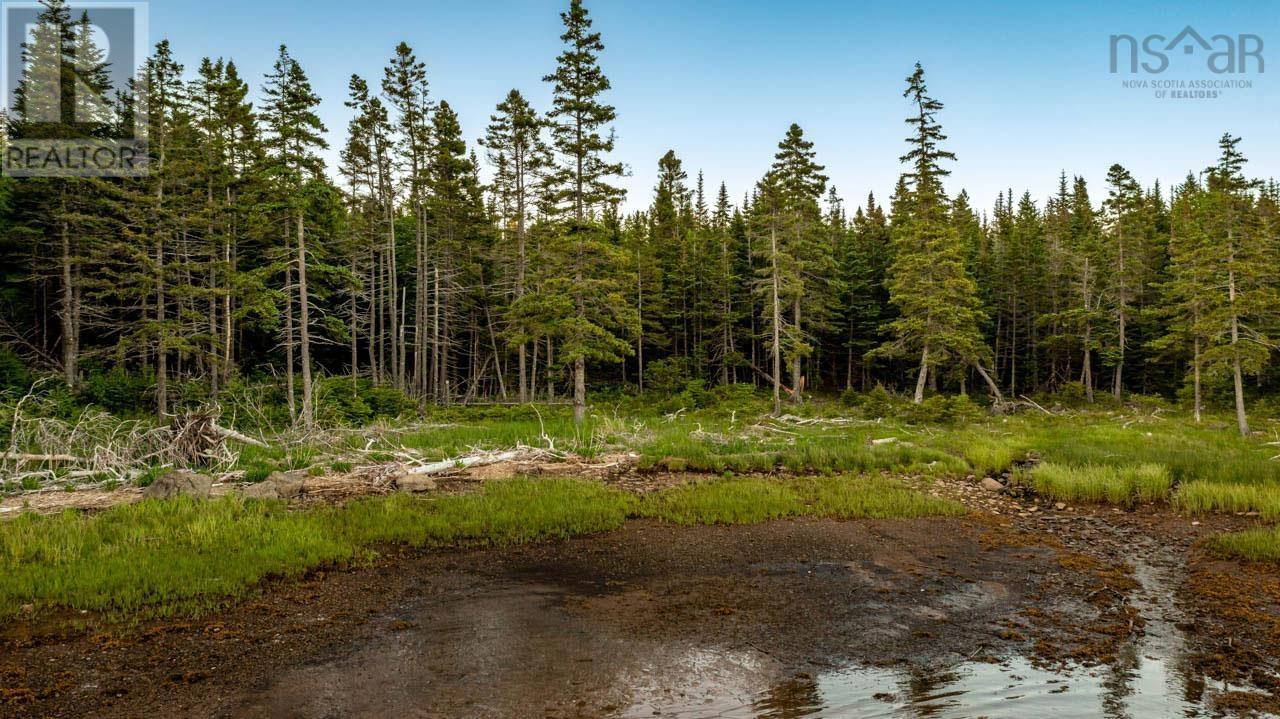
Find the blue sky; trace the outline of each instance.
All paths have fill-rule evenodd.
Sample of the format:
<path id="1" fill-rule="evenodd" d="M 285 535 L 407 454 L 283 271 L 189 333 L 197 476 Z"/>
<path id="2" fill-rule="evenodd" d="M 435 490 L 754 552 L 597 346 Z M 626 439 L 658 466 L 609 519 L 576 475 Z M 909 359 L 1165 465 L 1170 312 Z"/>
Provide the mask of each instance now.
<path id="1" fill-rule="evenodd" d="M 1271 0 L 1209 3 L 1170 0 L 1142 3 L 850 2 L 736 0 L 586 0 L 606 47 L 601 64 L 614 85 L 608 98 L 618 109 L 616 158 L 630 166 L 628 208 L 648 205 L 660 155 L 674 148 L 692 176 L 703 168 L 711 192 L 723 179 L 736 201 L 767 168 L 778 141 L 792 121 L 804 127 L 834 183 L 852 206 L 872 191 L 886 200 L 900 170 L 907 105 L 901 96 L 903 80 L 917 60 L 925 64 L 932 93 L 947 105 L 941 119 L 957 156 L 949 187 L 966 189 L 986 209 L 1002 188 L 1029 189 L 1038 201 L 1055 189 L 1059 171 L 1085 175 L 1100 201 L 1107 167 L 1119 161 L 1145 183 L 1177 181 L 1212 162 L 1217 139 L 1225 130 L 1241 136 L 1255 175 L 1280 175 L 1280 141 L 1276 133 L 1280 64 L 1240 76 L 1254 87 L 1227 91 L 1216 100 L 1157 100 L 1152 89 L 1125 89 L 1108 68 L 1111 34 L 1174 36 L 1189 24 L 1205 35 L 1253 33 L 1268 43 L 1262 57 L 1280 63 L 1280 14 Z M 541 110 L 549 107 L 550 89 L 539 79 L 553 68 L 565 0 L 411 1 L 155 0 L 150 4 L 151 39 L 169 38 L 179 59 L 192 68 L 204 55 L 233 57 L 256 90 L 282 42 L 304 66 L 324 101 L 321 114 L 330 129 L 331 162 L 344 135 L 349 112 L 342 105 L 351 72 L 376 81 L 397 42 L 407 40 L 427 63 L 433 94 L 455 106 L 471 143 L 482 135 L 493 107 L 512 86 L 521 89 Z M 1161 80 L 1207 78 L 1200 58 L 1175 55 Z"/>

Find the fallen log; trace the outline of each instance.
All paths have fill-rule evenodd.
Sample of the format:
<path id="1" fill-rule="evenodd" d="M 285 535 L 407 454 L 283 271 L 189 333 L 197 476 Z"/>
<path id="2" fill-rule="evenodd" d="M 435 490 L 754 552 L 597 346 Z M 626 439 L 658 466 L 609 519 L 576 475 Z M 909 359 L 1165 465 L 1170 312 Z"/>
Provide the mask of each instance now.
<path id="1" fill-rule="evenodd" d="M 222 427 L 216 424 L 212 424 L 211 429 L 221 437 L 265 449 L 270 448 L 267 444 L 261 441 L 254 439 L 236 431 Z"/>
<path id="2" fill-rule="evenodd" d="M 527 454 L 524 450 L 511 450 L 502 452 L 477 454 L 426 464 L 406 470 L 405 474 L 418 476 L 438 474 L 452 470 L 492 464 L 508 461 L 514 461 Z"/>
<path id="3" fill-rule="evenodd" d="M 58 463 L 82 463 L 86 462 L 82 458 L 67 454 L 43 454 L 7 453 L 0 455 L 0 461 L 8 461 L 12 460 L 21 463 L 37 463 L 41 462 Z"/>

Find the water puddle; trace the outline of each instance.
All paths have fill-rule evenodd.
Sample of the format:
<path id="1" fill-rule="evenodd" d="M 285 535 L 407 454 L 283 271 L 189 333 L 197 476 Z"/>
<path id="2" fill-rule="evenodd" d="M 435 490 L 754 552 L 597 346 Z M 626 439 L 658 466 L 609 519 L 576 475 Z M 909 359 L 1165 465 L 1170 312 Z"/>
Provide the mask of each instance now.
<path id="1" fill-rule="evenodd" d="M 1221 716 L 1210 707 L 1214 689 L 1197 682 L 1188 682 L 1163 659 L 1143 659 L 1131 669 L 1077 669 L 1060 672 L 1038 669 L 1020 657 L 999 664 L 973 663 L 947 668 L 849 668 L 808 676 L 801 675 L 752 692 L 736 687 L 703 682 L 677 691 L 678 697 L 648 695 L 622 712 L 622 717 L 713 717 L 753 719 L 823 717 L 972 719 L 976 717 L 1019 719 L 1030 717 L 1066 717 L 1124 719 Z"/>

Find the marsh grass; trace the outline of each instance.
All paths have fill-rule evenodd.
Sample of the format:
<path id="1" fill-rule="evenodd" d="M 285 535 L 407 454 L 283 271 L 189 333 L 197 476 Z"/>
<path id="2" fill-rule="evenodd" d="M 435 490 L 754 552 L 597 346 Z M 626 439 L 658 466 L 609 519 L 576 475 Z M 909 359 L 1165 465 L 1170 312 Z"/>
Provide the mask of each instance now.
<path id="1" fill-rule="evenodd" d="M 1239 532 L 1220 535 L 1209 539 L 1209 546 L 1222 555 L 1253 561 L 1280 561 L 1280 527 L 1262 527 Z"/>
<path id="2" fill-rule="evenodd" d="M 1131 507 L 1141 503 L 1150 503 L 1168 499 L 1172 488 L 1172 479 L 1167 469 L 1158 464 L 1146 464 L 1119 466 L 1095 465 L 1073 466 L 1047 463 L 1036 467 L 1032 472 L 1020 474 L 1019 480 L 1034 487 L 1037 493 L 1050 499 L 1064 502 L 1107 503 Z"/>
<path id="3" fill-rule="evenodd" d="M 630 518 L 651 518 L 683 524 L 739 524 L 802 516 L 843 518 L 957 515 L 965 512 L 961 506 L 917 493 L 886 479 L 827 477 L 801 480 L 738 479 L 707 482 L 674 488 L 640 498 L 595 482 L 569 479 L 516 479 L 490 482 L 471 494 L 423 499 L 405 495 L 362 499 L 341 507 L 289 512 L 282 503 L 247 501 L 231 496 L 200 502 L 186 499 L 118 506 L 93 516 L 73 511 L 53 516 L 25 515 L 0 525 L 0 617 L 14 616 L 27 603 L 39 610 L 58 608 L 99 612 L 115 619 L 202 613 L 257 592 L 264 578 L 296 577 L 318 567 L 357 561 L 374 556 L 374 547 L 390 543 L 415 547 L 504 546 L 618 529 Z"/>
<path id="4" fill-rule="evenodd" d="M 1273 519 L 1280 518 L 1280 484 L 1248 484 L 1205 481 L 1197 481 L 1180 486 L 1173 499 L 1176 508 L 1193 513 L 1225 512 L 1235 513 L 1259 512 L 1264 518 Z"/>
<path id="5" fill-rule="evenodd" d="M 742 433 L 704 439 L 695 439 L 685 427 L 666 429 L 640 448 L 639 468 L 718 473 L 766 473 L 783 470 L 793 473 L 836 474 L 887 471 L 915 474 L 962 474 L 969 467 L 964 460 L 944 450 L 908 442 L 879 445 L 870 445 L 871 434 L 865 430 L 797 428 L 791 435 L 750 436 Z M 898 433 L 886 432 L 887 437 Z"/>

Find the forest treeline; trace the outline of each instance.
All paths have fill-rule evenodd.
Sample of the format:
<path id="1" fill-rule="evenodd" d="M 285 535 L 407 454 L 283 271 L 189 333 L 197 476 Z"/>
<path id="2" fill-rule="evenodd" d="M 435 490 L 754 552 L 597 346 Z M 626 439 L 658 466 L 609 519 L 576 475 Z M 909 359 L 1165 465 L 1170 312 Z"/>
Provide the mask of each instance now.
<path id="1" fill-rule="evenodd" d="M 427 66 L 406 43 L 394 48 L 382 77 L 351 77 L 346 105 L 352 112 L 335 169 L 321 160 L 328 132 L 315 112 L 320 102 L 303 67 L 283 45 L 253 104 L 249 83 L 231 59 L 207 58 L 185 69 L 163 41 L 139 71 L 140 82 L 98 119 L 76 118 L 76 132 L 115 136 L 123 123 L 147 122 L 151 170 L 141 178 L 3 178 L 0 253 L 0 379 L 15 385 L 37 373 L 55 373 L 72 389 L 105 375 L 142 378 L 136 402 L 162 415 L 194 397 L 205 401 L 244 381 L 278 381 L 292 421 L 308 427 L 316 416 L 314 389 L 325 377 L 396 390 L 419 404 L 571 400 L 580 419 L 592 389 L 749 383 L 772 390 L 776 409 L 815 390 L 898 388 L 920 402 L 928 392 L 980 391 L 998 397 L 1057 391 L 1087 400 L 1132 392 L 1181 397 L 1199 414 L 1205 404 L 1234 405 L 1246 433 L 1246 401 L 1277 391 L 1277 377 L 1267 373 L 1280 311 L 1275 279 L 1280 257 L 1280 187 L 1251 179 L 1237 137 L 1205 138 L 1205 166 L 1174 187 L 1146 184 L 1116 164 L 1100 189 L 1064 172 L 1047 197 L 1010 189 L 988 210 L 943 187 L 954 161 L 939 119 L 944 105 L 931 94 L 919 64 L 906 80 L 907 134 L 901 176 L 891 197 L 842 198 L 827 180 L 819 153 L 797 124 L 785 130 L 769 170 L 744 198 L 684 166 L 674 150 L 657 159 L 654 196 L 647 210 L 623 213 L 607 75 L 599 64 L 605 47 L 580 0 L 563 12 L 563 52 L 548 61 L 552 106 L 538 109 L 517 89 L 498 99 L 484 137 L 469 144 L 452 106 L 432 93 Z M 49 0 L 24 53 L 74 56 L 77 80 L 110 96 L 110 75 L 86 25 L 59 0 Z M 6 126 L 9 138 L 60 138 L 67 125 L 46 123 L 36 83 L 73 81 L 64 77 L 25 76 Z M 145 120 L 132 112 L 138 97 L 146 99 Z"/>

